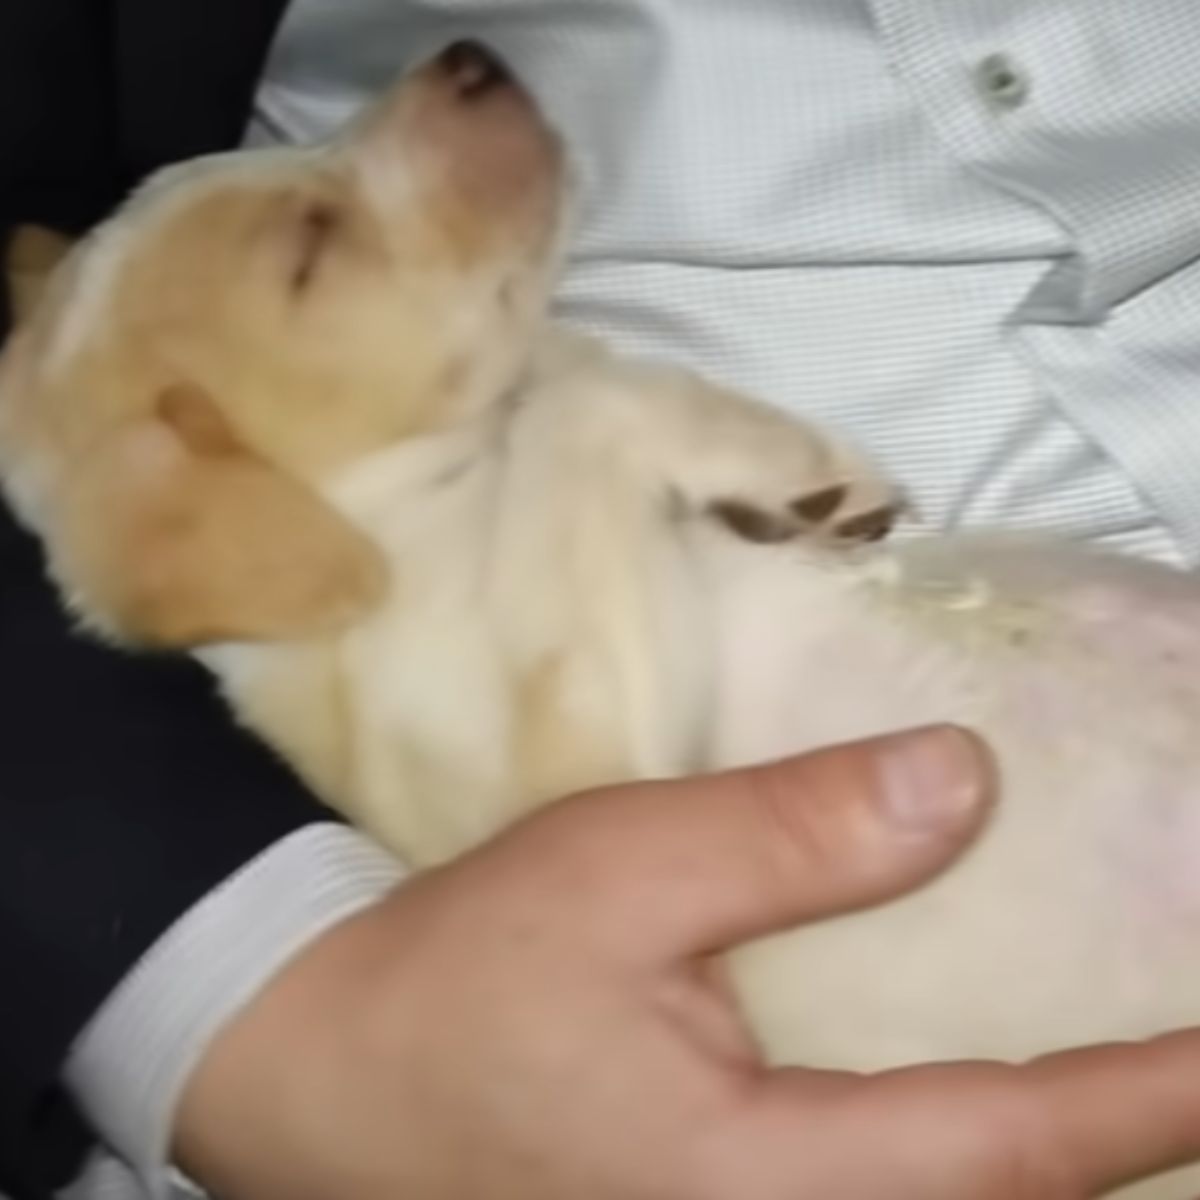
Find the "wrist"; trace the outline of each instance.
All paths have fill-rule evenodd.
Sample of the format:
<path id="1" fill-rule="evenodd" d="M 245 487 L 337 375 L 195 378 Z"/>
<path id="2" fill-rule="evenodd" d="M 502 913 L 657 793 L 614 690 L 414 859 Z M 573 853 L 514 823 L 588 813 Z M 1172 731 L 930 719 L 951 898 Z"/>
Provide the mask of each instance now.
<path id="1" fill-rule="evenodd" d="M 198 1062 L 221 1033 L 281 971 L 327 932 L 394 890 L 403 875 L 399 863 L 364 836 L 337 824 L 315 824 L 284 838 L 213 890 L 168 930 L 118 986 L 76 1041 L 63 1074 L 78 1104 L 105 1143 L 136 1172 L 148 1194 L 160 1195 L 168 1182 L 166 1169 L 171 1127 L 181 1093 Z"/>
<path id="2" fill-rule="evenodd" d="M 180 1168 L 206 1189 L 229 1200 L 301 1200 L 300 1186 L 314 1196 L 322 1194 L 318 1180 L 325 1175 L 327 1148 L 341 1143 L 334 1123 L 360 1066 L 371 1057 L 363 1032 L 370 1026 L 370 1010 L 393 958 L 384 901 L 351 916 L 322 934 L 276 975 L 213 1040 L 183 1088 L 173 1130 L 173 1158 Z"/>

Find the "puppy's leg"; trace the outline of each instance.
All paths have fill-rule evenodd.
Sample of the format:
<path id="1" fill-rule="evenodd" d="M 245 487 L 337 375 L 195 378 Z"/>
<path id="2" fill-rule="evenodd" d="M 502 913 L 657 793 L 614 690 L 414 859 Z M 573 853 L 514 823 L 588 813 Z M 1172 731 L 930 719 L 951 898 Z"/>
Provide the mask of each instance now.
<path id="1" fill-rule="evenodd" d="M 640 425 L 638 458 L 665 480 L 690 511 L 714 516 L 741 537 L 757 542 L 780 542 L 803 536 L 848 543 L 877 540 L 887 535 L 905 506 L 900 493 L 866 458 L 813 425 L 683 371 L 632 367 L 627 403 L 637 409 L 624 415 Z"/>

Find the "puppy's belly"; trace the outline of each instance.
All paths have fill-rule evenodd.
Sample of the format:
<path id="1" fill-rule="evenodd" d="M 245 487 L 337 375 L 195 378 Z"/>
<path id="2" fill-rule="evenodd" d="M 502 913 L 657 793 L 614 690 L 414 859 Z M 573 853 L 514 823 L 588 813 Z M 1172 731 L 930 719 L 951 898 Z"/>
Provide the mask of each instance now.
<path id="1" fill-rule="evenodd" d="M 850 575 L 778 560 L 764 568 L 745 567 L 723 594 L 723 686 L 716 755 L 721 764 L 753 761 L 888 730 L 951 719 L 982 731 L 997 751 L 1003 783 L 999 813 L 976 847 L 941 879 L 900 902 L 760 943 L 736 957 L 734 967 L 746 1004 L 774 1060 L 871 1070 L 932 1059 L 984 1056 L 1015 1059 L 1096 1040 L 1141 1036 L 1200 1021 L 1200 596 L 1194 583 L 1160 571 L 1087 558 L 1058 559 L 967 548 L 965 573 L 914 552 L 898 568 L 910 581 L 897 584 L 887 563 Z"/>

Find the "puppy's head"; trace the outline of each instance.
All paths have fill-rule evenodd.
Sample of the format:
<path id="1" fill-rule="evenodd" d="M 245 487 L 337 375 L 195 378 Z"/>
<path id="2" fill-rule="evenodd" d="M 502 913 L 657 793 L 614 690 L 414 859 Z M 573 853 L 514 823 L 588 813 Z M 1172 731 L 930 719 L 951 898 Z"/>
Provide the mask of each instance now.
<path id="1" fill-rule="evenodd" d="M 315 148 L 241 152 L 171 168 L 153 180 L 67 260 L 33 317 L 13 340 L 0 373 L 0 454 L 10 499 L 47 541 L 54 573 L 85 619 L 114 636 L 161 643 L 317 635 L 352 620 L 380 595 L 383 570 L 372 548 L 317 495 L 320 482 L 375 449 L 471 419 L 497 402 L 520 376 L 543 320 L 562 224 L 563 165 L 560 149 L 529 96 L 496 59 L 476 44 L 457 44 L 415 72 L 332 142 Z"/>

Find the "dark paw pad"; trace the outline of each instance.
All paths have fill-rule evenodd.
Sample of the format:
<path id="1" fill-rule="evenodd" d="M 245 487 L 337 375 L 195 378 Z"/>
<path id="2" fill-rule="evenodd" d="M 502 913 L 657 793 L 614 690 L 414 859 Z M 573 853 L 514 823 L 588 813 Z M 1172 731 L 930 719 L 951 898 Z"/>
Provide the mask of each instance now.
<path id="1" fill-rule="evenodd" d="M 795 538 L 800 531 L 797 522 L 786 515 L 773 513 L 738 500 L 720 500 L 712 503 L 709 509 L 710 513 L 737 535 L 747 541 L 764 544 L 781 543 Z"/>
<path id="2" fill-rule="evenodd" d="M 838 539 L 845 541 L 874 542 L 881 541 L 891 533 L 899 518 L 900 512 L 897 506 L 885 506 L 856 516 L 834 526 L 834 532 Z"/>
<path id="3" fill-rule="evenodd" d="M 848 489 L 844 486 L 834 486 L 801 498 L 792 503 L 791 510 L 797 516 L 808 523 L 819 523 L 827 521 L 842 507 L 848 497 Z"/>

